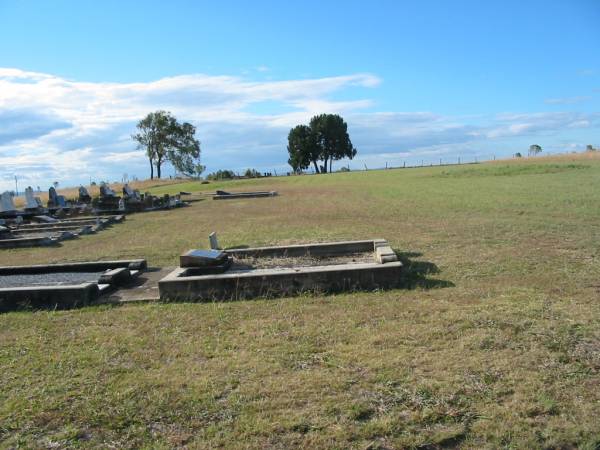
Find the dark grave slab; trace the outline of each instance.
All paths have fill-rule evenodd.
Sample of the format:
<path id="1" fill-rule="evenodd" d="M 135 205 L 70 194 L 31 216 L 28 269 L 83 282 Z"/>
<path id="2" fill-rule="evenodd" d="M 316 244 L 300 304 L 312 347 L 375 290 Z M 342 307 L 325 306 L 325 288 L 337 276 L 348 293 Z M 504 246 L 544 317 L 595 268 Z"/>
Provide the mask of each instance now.
<path id="1" fill-rule="evenodd" d="M 194 249 L 187 252 L 180 256 L 180 267 L 203 267 L 220 266 L 227 262 L 228 256 L 226 252 L 219 250 L 198 250 Z"/>

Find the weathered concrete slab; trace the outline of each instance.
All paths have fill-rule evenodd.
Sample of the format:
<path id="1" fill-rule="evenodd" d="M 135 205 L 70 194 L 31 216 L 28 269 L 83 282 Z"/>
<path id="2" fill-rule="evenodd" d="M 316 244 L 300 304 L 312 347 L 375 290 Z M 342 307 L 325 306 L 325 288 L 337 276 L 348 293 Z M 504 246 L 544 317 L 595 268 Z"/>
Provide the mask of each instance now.
<path id="1" fill-rule="evenodd" d="M 0 239 L 0 249 L 27 247 L 40 246 L 45 246 L 58 245 L 58 240 L 45 236 L 39 236 L 37 237 L 22 237 L 7 239 Z"/>
<path id="2" fill-rule="evenodd" d="M 63 309 L 86 305 L 97 299 L 99 291 L 97 283 L 83 283 L 82 284 L 65 286 L 46 286 L 26 287 L 4 288 L 0 288 L 0 311 L 6 311 L 27 308 L 56 308 Z"/>
<path id="3" fill-rule="evenodd" d="M 351 253 L 373 252 L 377 246 L 383 243 L 387 245 L 387 241 L 380 239 L 372 240 L 345 241 L 337 242 L 332 242 L 279 246 L 248 248 L 245 249 L 239 248 L 228 249 L 225 251 L 235 257 L 293 257 L 309 255 L 323 257 L 341 255 Z"/>
<path id="4" fill-rule="evenodd" d="M 173 271 L 174 267 L 166 267 L 161 269 L 150 269 L 142 273 L 128 285 L 120 287 L 119 290 L 113 292 L 106 296 L 101 297 L 99 300 L 100 303 L 123 303 L 149 301 L 156 301 L 160 299 L 158 285 L 159 281 Z"/>
<path id="5" fill-rule="evenodd" d="M 217 193 L 213 196 L 213 200 L 239 199 L 247 198 L 268 197 L 276 196 L 278 195 L 276 191 L 259 191 L 255 192 L 251 192 L 231 193 Z"/>
<path id="6" fill-rule="evenodd" d="M 398 262 L 379 264 L 375 263 L 306 267 L 291 269 L 265 269 L 215 275 L 185 276 L 189 269 L 181 268 L 176 269 L 159 282 L 160 299 L 166 301 L 197 301 L 230 300 L 259 297 L 270 297 L 291 295 L 306 291 L 327 292 L 385 289 L 397 287 L 401 280 L 402 263 Z"/>
<path id="7" fill-rule="evenodd" d="M 98 261 L 86 262 L 75 262 L 39 265 L 17 266 L 0 266 L 0 275 L 7 274 L 49 273 L 56 272 L 87 272 L 102 271 L 122 267 L 132 270 L 142 270 L 147 268 L 147 262 L 143 259 L 134 259 L 132 260 Z"/>

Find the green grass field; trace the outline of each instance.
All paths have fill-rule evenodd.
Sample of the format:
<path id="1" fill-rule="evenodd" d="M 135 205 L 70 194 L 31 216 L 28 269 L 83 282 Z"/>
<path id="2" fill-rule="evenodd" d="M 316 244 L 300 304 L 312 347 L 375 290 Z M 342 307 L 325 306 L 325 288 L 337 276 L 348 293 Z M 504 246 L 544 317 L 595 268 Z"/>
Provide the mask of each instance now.
<path id="1" fill-rule="evenodd" d="M 275 198 L 220 201 L 205 200 L 174 211 L 130 215 L 122 225 L 55 247 L 0 252 L 2 265 L 107 258 L 145 257 L 152 266 L 175 265 L 182 250 L 208 246 L 207 234 L 217 230 L 222 246 L 257 245 L 368 238 L 387 238 L 406 264 L 406 288 L 390 291 L 219 303 L 144 304 L 88 307 L 70 311 L 17 312 L 0 315 L 0 446 L 7 448 L 348 448 L 366 449 L 419 448 L 600 448 L 600 158 L 578 156 L 471 165 L 248 180 L 209 184 L 189 183 L 154 188 L 156 193 L 210 190 L 275 189 L 281 194 Z"/>

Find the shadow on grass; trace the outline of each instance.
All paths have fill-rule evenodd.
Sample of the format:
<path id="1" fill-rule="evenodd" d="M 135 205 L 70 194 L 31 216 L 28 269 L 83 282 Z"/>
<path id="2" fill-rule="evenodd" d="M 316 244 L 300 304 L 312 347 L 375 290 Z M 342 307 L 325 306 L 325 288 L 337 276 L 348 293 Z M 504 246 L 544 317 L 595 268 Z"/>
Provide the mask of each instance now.
<path id="1" fill-rule="evenodd" d="M 421 257 L 423 253 L 413 252 L 404 252 L 394 249 L 399 259 L 402 263 L 404 267 L 402 280 L 398 288 L 405 289 L 433 289 L 440 288 L 455 287 L 455 284 L 449 281 L 432 278 L 428 278 L 429 275 L 441 273 L 439 269 L 434 263 L 410 259 Z"/>

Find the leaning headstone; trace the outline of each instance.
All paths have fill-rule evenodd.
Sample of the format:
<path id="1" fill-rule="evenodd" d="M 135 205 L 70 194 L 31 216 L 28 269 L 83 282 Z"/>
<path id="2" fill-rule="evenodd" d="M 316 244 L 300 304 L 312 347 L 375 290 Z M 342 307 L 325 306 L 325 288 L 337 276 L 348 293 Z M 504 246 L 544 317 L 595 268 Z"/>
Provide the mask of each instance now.
<path id="1" fill-rule="evenodd" d="M 217 241 L 217 236 L 216 232 L 212 232 L 209 236 L 210 248 L 214 250 L 218 250 L 219 248 L 218 239 Z"/>
<path id="2" fill-rule="evenodd" d="M 0 195 L 0 212 L 12 212 L 16 211 L 16 209 L 13 202 L 13 198 L 10 192 L 6 191 Z"/>

